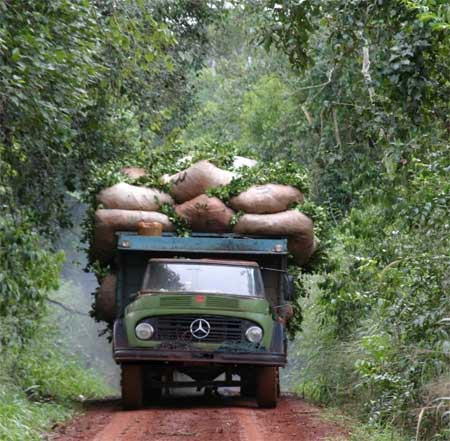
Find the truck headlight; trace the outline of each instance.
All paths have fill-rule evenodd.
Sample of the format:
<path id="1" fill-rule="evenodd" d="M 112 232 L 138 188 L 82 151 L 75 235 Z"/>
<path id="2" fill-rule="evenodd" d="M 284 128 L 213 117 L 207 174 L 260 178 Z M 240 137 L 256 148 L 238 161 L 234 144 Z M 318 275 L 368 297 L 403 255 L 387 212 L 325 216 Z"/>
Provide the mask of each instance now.
<path id="1" fill-rule="evenodd" d="M 141 323 L 137 325 L 135 329 L 135 333 L 137 338 L 143 340 L 148 340 L 152 337 L 154 333 L 154 329 L 152 325 L 148 323 Z"/>
<path id="2" fill-rule="evenodd" d="M 260 327 L 256 326 L 251 326 L 246 330 L 245 335 L 245 336 L 249 342 L 254 343 L 259 343 L 262 339 L 263 335 L 263 331 Z"/>

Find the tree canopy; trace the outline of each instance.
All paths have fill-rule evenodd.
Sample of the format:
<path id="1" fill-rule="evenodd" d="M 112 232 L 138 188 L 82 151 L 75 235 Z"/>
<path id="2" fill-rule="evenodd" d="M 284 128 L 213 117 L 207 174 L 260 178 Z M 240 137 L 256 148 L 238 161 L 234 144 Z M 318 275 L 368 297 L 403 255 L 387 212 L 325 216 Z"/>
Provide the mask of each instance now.
<path id="1" fill-rule="evenodd" d="M 425 439 L 442 440 L 449 436 L 444 413 L 448 410 L 450 335 L 446 320 L 450 315 L 449 284 L 450 147 L 449 143 L 450 39 L 449 5 L 447 1 L 415 0 L 394 1 L 338 0 L 249 0 L 245 1 L 147 0 L 105 1 L 77 0 L 0 0 L 0 335 L 0 352 L 23 349 L 45 313 L 45 299 L 58 282 L 63 255 L 56 250 L 56 237 L 72 223 L 67 206 L 83 194 L 94 194 L 99 182 L 116 182 L 113 165 L 152 160 L 170 165 L 172 152 L 191 150 L 198 155 L 219 148 L 225 161 L 234 151 L 248 151 L 266 160 L 284 161 L 283 169 L 273 170 L 264 178 L 308 169 L 309 206 L 305 208 L 317 223 L 322 251 L 317 265 L 296 275 L 297 290 L 302 294 L 296 305 L 304 314 L 303 331 L 293 343 L 291 383 L 309 398 L 329 404 L 350 405 L 360 417 L 376 425 L 393 426 L 409 434 L 419 422 L 417 433 Z"/>

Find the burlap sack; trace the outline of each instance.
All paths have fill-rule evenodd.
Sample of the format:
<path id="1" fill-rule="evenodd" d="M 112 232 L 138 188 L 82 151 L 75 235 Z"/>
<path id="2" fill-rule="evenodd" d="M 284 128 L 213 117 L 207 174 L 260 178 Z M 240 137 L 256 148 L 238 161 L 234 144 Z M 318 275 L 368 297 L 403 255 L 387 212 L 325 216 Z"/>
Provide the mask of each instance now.
<path id="1" fill-rule="evenodd" d="M 95 258 L 97 258 L 103 261 L 107 260 L 114 255 L 114 251 L 116 246 L 116 240 L 115 231 L 137 231 L 139 222 L 160 222 L 163 226 L 163 231 L 173 231 L 176 229 L 167 216 L 161 213 L 149 211 L 122 210 L 116 209 L 98 209 L 95 214 L 95 234 L 93 248 Z"/>
<path id="2" fill-rule="evenodd" d="M 230 204 L 233 209 L 247 213 L 260 214 L 281 212 L 287 210 L 290 205 L 296 202 L 304 202 L 303 194 L 297 189 L 291 186 L 276 184 L 265 184 L 251 187 L 230 200 Z"/>
<path id="3" fill-rule="evenodd" d="M 233 160 L 233 168 L 235 169 L 239 169 L 243 167 L 252 167 L 256 165 L 257 161 L 256 160 L 240 156 L 235 156 Z"/>
<path id="4" fill-rule="evenodd" d="M 158 210 L 163 203 L 168 203 L 173 204 L 173 199 L 167 194 L 155 189 L 130 185 L 126 183 L 119 183 L 103 190 L 97 195 L 97 199 L 98 203 L 102 204 L 104 208 L 113 209 L 133 210 L 154 211 Z"/>
<path id="5" fill-rule="evenodd" d="M 143 168 L 133 167 L 126 167 L 122 169 L 121 172 L 126 175 L 133 179 L 136 179 L 141 177 L 146 176 L 146 172 Z"/>
<path id="6" fill-rule="evenodd" d="M 193 231 L 221 233 L 231 231 L 230 221 L 235 213 L 216 197 L 209 197 L 205 195 L 201 195 L 176 207 L 177 214 L 188 222 Z"/>
<path id="7" fill-rule="evenodd" d="M 233 232 L 244 234 L 257 235 L 288 236 L 288 247 L 298 264 L 304 264 L 314 252 L 314 240 L 313 223 L 311 219 L 305 215 L 295 210 L 289 210 L 280 213 L 260 215 L 258 214 L 246 214 L 241 217 L 233 229 Z"/>
<path id="8" fill-rule="evenodd" d="M 289 236 L 288 241 L 288 250 L 293 256 L 296 264 L 300 266 L 306 264 L 315 251 L 317 246 L 317 243 L 314 237 L 311 240 L 311 236 L 308 232 L 304 234 L 297 234 L 293 236 Z"/>
<path id="9" fill-rule="evenodd" d="M 104 321 L 111 324 L 114 320 L 116 315 L 116 292 L 117 278 L 116 274 L 108 274 L 102 281 L 100 286 L 97 290 L 95 296 L 94 315 L 97 320 Z"/>
<path id="10" fill-rule="evenodd" d="M 165 175 L 161 178 L 163 182 L 167 182 L 171 184 L 171 192 L 177 202 L 182 203 L 190 200 L 202 194 L 208 189 L 226 185 L 231 182 L 235 174 L 231 172 L 221 169 L 215 166 L 208 161 L 202 160 L 193 165 L 185 170 L 168 177 Z"/>

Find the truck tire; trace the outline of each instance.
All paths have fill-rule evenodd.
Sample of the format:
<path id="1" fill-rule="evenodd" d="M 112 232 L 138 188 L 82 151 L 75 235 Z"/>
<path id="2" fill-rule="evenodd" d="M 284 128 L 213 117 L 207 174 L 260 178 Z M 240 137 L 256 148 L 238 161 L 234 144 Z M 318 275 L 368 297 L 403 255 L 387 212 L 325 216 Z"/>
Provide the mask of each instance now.
<path id="1" fill-rule="evenodd" d="M 143 370 L 141 365 L 133 364 L 121 364 L 121 382 L 122 402 L 124 409 L 138 409 L 142 407 L 143 403 Z"/>
<path id="2" fill-rule="evenodd" d="M 280 377 L 279 372 L 279 368 L 276 368 L 277 378 L 277 397 L 278 399 L 281 395 Z"/>
<path id="3" fill-rule="evenodd" d="M 256 396 L 258 407 L 265 408 L 275 408 L 277 404 L 278 392 L 278 367 L 261 367 L 258 372 L 257 379 L 257 392 Z"/>

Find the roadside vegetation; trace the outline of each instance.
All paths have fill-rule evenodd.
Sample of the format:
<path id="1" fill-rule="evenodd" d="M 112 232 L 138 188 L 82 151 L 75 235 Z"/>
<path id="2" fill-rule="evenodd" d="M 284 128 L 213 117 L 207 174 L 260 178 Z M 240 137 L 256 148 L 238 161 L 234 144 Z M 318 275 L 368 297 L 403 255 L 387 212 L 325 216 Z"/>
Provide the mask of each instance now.
<path id="1" fill-rule="evenodd" d="M 324 421 L 337 423 L 340 427 L 345 427 L 348 432 L 348 436 L 344 437 L 340 436 L 334 436 L 328 437 L 323 441 L 406 441 L 410 441 L 412 438 L 401 434 L 394 428 L 384 424 L 379 425 L 371 423 L 364 423 L 359 419 L 349 415 L 349 413 L 344 414 L 341 408 L 329 407 L 323 411 L 322 416 L 321 416 Z"/>
<path id="2" fill-rule="evenodd" d="M 80 341 L 90 342 L 95 339 L 96 327 L 80 329 L 71 314 L 84 300 L 72 298 L 82 292 L 72 276 L 57 293 L 64 262 L 70 264 L 72 245 L 66 246 L 63 240 L 74 224 L 72 206 L 80 203 L 79 194 L 89 186 L 89 173 L 98 165 L 128 155 L 132 157 L 160 142 L 177 126 L 182 125 L 191 96 L 186 74 L 201 65 L 207 41 L 205 35 L 206 27 L 220 11 L 220 4 L 213 8 L 207 3 L 183 0 L 172 2 L 169 9 L 164 1 L 42 1 L 0 1 L 0 439 L 17 441 L 40 439 L 40 433 L 73 413 L 79 401 L 111 393 L 112 388 L 105 383 L 105 371 L 87 369 L 91 361 L 85 355 L 89 344 L 80 349 Z M 65 310 L 49 300 L 55 300 L 70 308 Z M 69 319 L 63 321 L 58 318 L 64 311 Z M 84 333 L 93 332 L 87 340 Z M 64 323 L 57 330 L 55 323 Z"/>
<path id="3" fill-rule="evenodd" d="M 64 256 L 59 238 L 73 221 L 69 205 L 95 189 L 99 179 L 113 181 L 118 177 L 108 174 L 108 164 L 145 161 L 150 153 L 164 157 L 169 148 L 200 152 L 225 146 L 231 151 L 249 151 L 266 160 L 285 160 L 308 171 L 310 206 L 303 207 L 317 222 L 320 250 L 311 268 L 305 268 L 297 280 L 303 323 L 291 345 L 291 361 L 284 383 L 307 399 L 344 410 L 368 426 L 356 430 L 354 440 L 444 440 L 449 438 L 450 354 L 450 223 L 449 67 L 450 47 L 449 5 L 443 1 L 368 2 L 363 0 L 206 2 L 188 0 L 103 2 L 0 1 L 0 439 L 38 439 L 38 432 L 71 414 L 75 399 L 108 393 L 108 387 L 75 366 L 88 364 L 79 355 L 72 361 L 61 336 L 48 325 L 50 295 L 58 288 Z M 64 288 L 58 300 L 74 308 Z"/>
<path id="4" fill-rule="evenodd" d="M 74 414 L 77 409 L 82 407 L 77 404 L 89 399 L 111 395 L 114 391 L 97 372 L 87 369 L 80 359 L 71 354 L 62 342 L 64 336 L 50 324 L 42 323 L 39 328 L 35 330 L 35 336 L 28 341 L 27 348 L 19 352 L 2 353 L 2 365 L 0 369 L 0 439 L 10 441 L 28 441 L 41 439 L 42 432 L 49 430 L 54 424 L 63 421 Z"/>

